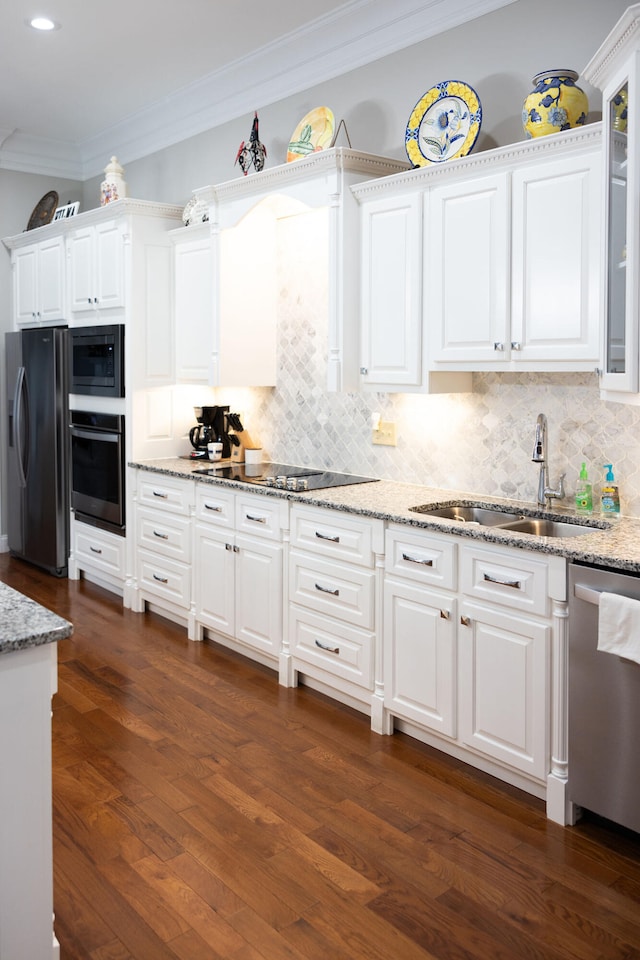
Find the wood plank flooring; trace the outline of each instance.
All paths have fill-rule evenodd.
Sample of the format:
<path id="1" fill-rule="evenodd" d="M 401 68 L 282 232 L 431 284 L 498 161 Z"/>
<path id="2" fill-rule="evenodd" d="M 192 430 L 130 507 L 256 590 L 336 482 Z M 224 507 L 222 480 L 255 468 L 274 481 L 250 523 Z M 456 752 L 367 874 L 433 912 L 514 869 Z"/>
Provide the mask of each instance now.
<path id="1" fill-rule="evenodd" d="M 54 899 L 61 960 L 385 960 L 624 960 L 640 957 L 640 837 L 592 817 L 573 829 L 547 822 L 542 803 L 400 734 L 386 739 L 370 732 L 368 719 L 305 688 L 288 690 L 278 686 L 275 674 L 209 642 L 189 643 L 183 630 L 153 614 L 137 615 L 122 609 L 120 601 L 91 583 L 59 581 L 3 554 L 0 558 L 0 578 L 74 622 L 75 634 L 59 645 L 59 691 L 54 700 Z"/>

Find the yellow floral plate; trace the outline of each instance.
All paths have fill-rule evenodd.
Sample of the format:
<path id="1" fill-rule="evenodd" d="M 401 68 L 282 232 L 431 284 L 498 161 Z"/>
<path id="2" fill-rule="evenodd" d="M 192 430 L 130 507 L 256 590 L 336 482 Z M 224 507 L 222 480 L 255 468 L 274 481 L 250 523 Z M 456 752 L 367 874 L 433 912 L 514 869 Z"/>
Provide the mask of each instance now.
<path id="1" fill-rule="evenodd" d="M 464 82 L 450 80 L 439 83 L 427 91 L 413 109 L 406 128 L 405 143 L 407 154 L 414 167 L 443 162 L 453 158 L 467 155 L 473 147 L 478 137 L 482 120 L 482 107 L 477 93 Z"/>
<path id="2" fill-rule="evenodd" d="M 288 145 L 287 162 L 295 161 L 312 153 L 326 149 L 330 146 L 334 135 L 335 121 L 334 115 L 331 109 L 327 107 L 317 107 L 305 115 L 296 128 Z"/>

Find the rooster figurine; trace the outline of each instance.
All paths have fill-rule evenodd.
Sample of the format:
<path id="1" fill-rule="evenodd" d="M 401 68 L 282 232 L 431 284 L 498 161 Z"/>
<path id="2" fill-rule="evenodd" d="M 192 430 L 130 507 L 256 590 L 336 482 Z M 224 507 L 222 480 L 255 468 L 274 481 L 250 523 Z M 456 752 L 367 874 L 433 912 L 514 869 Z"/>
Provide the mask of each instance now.
<path id="1" fill-rule="evenodd" d="M 240 146 L 237 153 L 235 163 L 239 163 L 244 175 L 246 176 L 252 164 L 256 172 L 260 172 L 263 168 L 267 154 L 266 147 L 259 141 L 259 124 L 257 111 L 255 111 L 249 143 L 243 141 Z"/>

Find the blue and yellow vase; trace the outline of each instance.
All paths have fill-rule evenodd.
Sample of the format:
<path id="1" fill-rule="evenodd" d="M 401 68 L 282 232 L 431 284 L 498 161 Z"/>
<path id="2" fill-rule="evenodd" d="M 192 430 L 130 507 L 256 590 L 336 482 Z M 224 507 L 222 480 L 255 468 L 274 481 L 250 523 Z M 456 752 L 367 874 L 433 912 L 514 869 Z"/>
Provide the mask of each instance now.
<path id="1" fill-rule="evenodd" d="M 588 99 L 583 90 L 575 84 L 579 74 L 572 70 L 560 69 L 541 72 L 533 78 L 534 89 L 529 93 L 524 102 L 522 116 L 523 126 L 528 139 L 568 130 L 586 123 L 588 111 Z"/>

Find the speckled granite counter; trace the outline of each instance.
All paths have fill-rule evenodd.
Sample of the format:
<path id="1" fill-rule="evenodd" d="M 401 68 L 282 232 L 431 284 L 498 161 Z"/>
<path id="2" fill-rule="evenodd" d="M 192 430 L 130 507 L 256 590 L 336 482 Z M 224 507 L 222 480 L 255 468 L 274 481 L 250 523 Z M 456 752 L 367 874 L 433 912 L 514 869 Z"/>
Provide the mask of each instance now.
<path id="1" fill-rule="evenodd" d="M 604 521 L 596 514 L 591 518 L 577 517 L 571 509 L 560 507 L 550 510 L 542 510 L 535 504 L 472 493 L 382 480 L 374 482 L 298 493 L 246 484 L 241 482 L 199 475 L 193 472 L 207 464 L 176 458 L 133 462 L 130 466 L 170 476 L 191 477 L 197 482 L 216 484 L 266 496 L 272 496 L 404 524 L 420 528 L 562 556 L 572 560 L 640 573 L 640 519 L 624 518 L 614 521 Z M 528 516 L 563 520 L 569 518 L 588 524 L 599 524 L 603 527 L 577 537 L 546 537 L 441 519 L 414 512 L 410 508 L 421 505 L 444 506 L 462 500 L 470 500 L 479 505 L 490 507 L 497 504 L 506 509 Z"/>
<path id="2" fill-rule="evenodd" d="M 73 629 L 72 624 L 51 611 L 4 584 L 0 582 L 0 655 L 61 640 L 71 635 Z"/>

